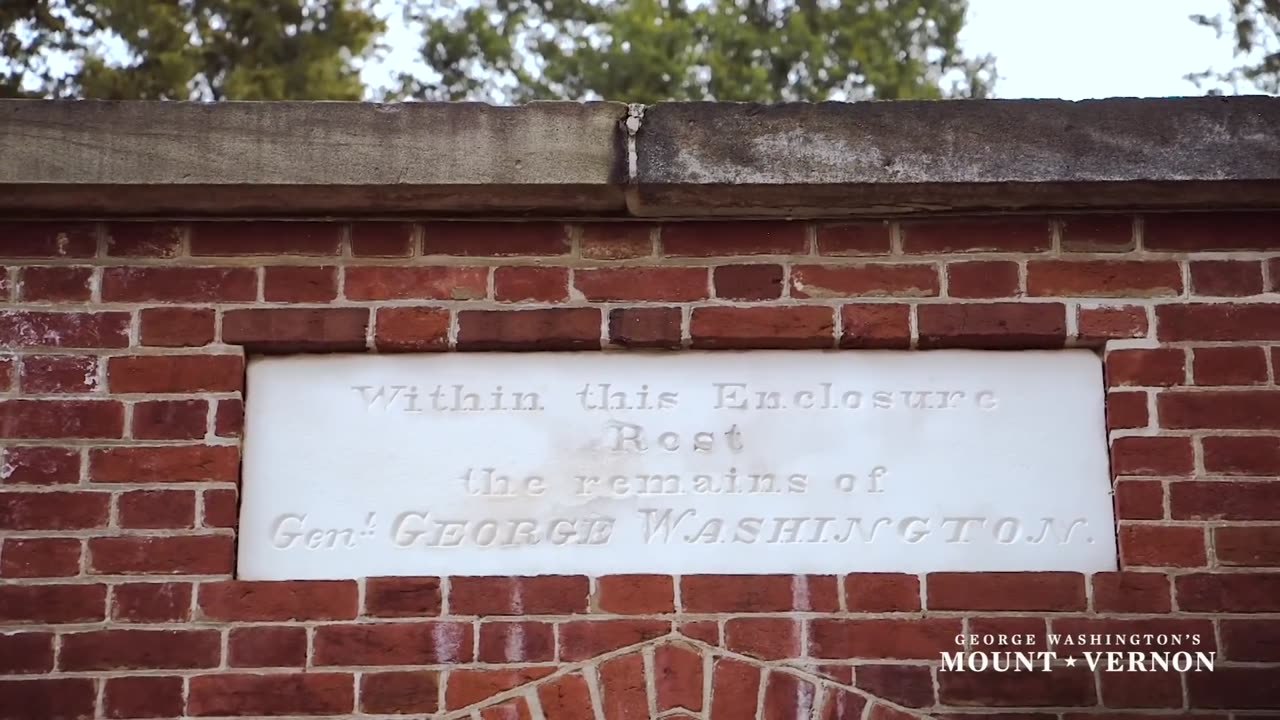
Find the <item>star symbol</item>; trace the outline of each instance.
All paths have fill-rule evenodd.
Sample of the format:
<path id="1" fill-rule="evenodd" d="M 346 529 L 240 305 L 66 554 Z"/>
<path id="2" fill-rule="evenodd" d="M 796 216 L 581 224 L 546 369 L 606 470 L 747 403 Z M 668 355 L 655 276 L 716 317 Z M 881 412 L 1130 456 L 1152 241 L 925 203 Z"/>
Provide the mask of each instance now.
<path id="1" fill-rule="evenodd" d="M 1076 659 L 1072 657 L 1065 658 L 1065 664 L 1069 667 L 1074 667 L 1075 663 L 1076 663 Z"/>

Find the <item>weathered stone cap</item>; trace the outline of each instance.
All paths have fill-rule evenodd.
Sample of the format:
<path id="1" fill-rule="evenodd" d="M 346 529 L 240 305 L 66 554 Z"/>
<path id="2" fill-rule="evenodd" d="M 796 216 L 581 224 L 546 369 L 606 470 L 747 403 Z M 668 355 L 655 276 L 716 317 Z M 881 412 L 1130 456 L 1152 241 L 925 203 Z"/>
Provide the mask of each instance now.
<path id="1" fill-rule="evenodd" d="M 1280 97 L 1212 97 L 1168 99 L 1114 99 L 1078 102 L 1043 100 L 832 103 L 811 104 L 673 103 L 631 107 L 618 103 L 537 103 L 512 108 L 480 104 L 196 103 L 0 100 L 0 212 L 10 215 L 370 215 L 668 217 L 779 215 L 811 217 L 949 211 L 1255 207 L 1280 207 Z"/>

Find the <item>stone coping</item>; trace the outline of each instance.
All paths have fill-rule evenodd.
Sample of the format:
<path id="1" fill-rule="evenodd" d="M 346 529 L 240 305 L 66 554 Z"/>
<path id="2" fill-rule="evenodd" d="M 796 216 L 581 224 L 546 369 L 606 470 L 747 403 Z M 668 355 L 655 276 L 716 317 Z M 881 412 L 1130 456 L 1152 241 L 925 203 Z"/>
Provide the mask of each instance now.
<path id="1" fill-rule="evenodd" d="M 220 103 L 0 100 L 0 213 L 11 216 L 247 216 L 650 217 L 761 216 L 810 217 L 1154 208 L 1280 207 L 1280 97 L 1206 97 L 1165 99 L 925 101 L 761 105 L 742 103 L 664 103 L 653 105 L 547 102 L 508 108 L 472 103 L 379 104 L 323 102 Z"/>

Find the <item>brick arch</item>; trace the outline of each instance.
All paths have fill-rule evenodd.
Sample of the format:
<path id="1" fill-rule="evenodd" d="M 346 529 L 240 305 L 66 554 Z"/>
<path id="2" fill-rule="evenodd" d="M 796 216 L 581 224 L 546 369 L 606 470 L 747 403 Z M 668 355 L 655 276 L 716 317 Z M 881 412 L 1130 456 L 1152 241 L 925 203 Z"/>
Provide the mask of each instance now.
<path id="1" fill-rule="evenodd" d="M 845 665 L 816 666 L 773 663 L 730 651 L 674 632 L 567 666 L 484 671 L 452 671 L 446 681 L 445 706 L 440 720 L 528 720 L 539 717 L 548 720 L 850 720 L 921 720 L 930 717 L 858 686 L 857 667 Z"/>

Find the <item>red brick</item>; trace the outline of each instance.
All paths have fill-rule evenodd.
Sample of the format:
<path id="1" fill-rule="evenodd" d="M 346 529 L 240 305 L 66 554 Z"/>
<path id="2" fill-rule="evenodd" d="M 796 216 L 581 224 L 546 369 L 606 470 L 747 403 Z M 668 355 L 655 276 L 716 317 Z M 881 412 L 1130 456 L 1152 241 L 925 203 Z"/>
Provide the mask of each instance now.
<path id="1" fill-rule="evenodd" d="M 23 392 L 28 394 L 47 393 L 63 393 L 92 392 L 98 388 L 98 358 L 93 356 L 63 355 L 27 356 L 23 358 L 20 373 L 20 383 Z"/>
<path id="2" fill-rule="evenodd" d="M 947 282 L 947 295 L 956 298 L 998 298 L 1017 297 L 1020 293 L 1019 265 L 1014 261 L 973 261 L 971 262 L 955 262 L 946 264 Z"/>
<path id="3" fill-rule="evenodd" d="M 538 686 L 537 693 L 545 717 L 549 719 L 554 718 L 558 720 L 596 720 L 586 679 L 579 672 L 561 676 Z"/>
<path id="4" fill-rule="evenodd" d="M 1275 612 L 1280 610 L 1280 573 L 1234 573 L 1230 574 L 1195 574 L 1178 576 L 1174 581 L 1178 605 L 1181 611 L 1223 613 L 1241 612 L 1246 613 Z"/>
<path id="5" fill-rule="evenodd" d="M 811 717 L 817 705 L 816 688 L 812 682 L 800 678 L 795 675 L 777 670 L 771 670 L 768 675 L 761 716 L 762 720 L 791 720 Z"/>
<path id="6" fill-rule="evenodd" d="M 221 646 L 220 635 L 217 630 L 164 630 L 111 629 L 63 634 L 59 663 L 62 669 L 74 671 L 130 669 L 183 669 L 216 667 L 220 660 Z"/>
<path id="7" fill-rule="evenodd" d="M 580 254 L 584 259 L 595 260 L 621 260 L 652 256 L 654 252 L 653 236 L 657 227 L 648 223 L 620 222 L 583 223 L 580 227 Z"/>
<path id="8" fill-rule="evenodd" d="M 676 708 L 682 708 L 695 712 L 700 712 L 703 705 L 703 662 L 700 653 L 694 648 L 681 644 L 664 644 L 654 650 L 654 680 L 656 709 L 660 712 Z"/>
<path id="9" fill-rule="evenodd" d="M 1185 352 L 1178 348 L 1159 348 L 1157 349 L 1122 349 L 1107 353 L 1105 359 L 1107 383 L 1110 387 L 1123 386 L 1162 386 L 1181 385 L 1186 383 Z"/>
<path id="10" fill-rule="evenodd" d="M 115 401 L 95 400 L 0 400 L 0 438 L 119 438 L 123 436 L 124 414 L 124 404 Z"/>
<path id="11" fill-rule="evenodd" d="M 565 227 L 558 222 L 435 222 L 424 225 L 423 250 L 424 255 L 445 255 L 483 257 L 490 256 L 540 256 L 565 255 L 571 248 Z"/>
<path id="12" fill-rule="evenodd" d="M 181 254 L 181 243 L 186 231 L 185 225 L 159 222 L 112 222 L 105 225 L 106 252 L 109 257 L 125 257 L 174 258 Z"/>
<path id="13" fill-rule="evenodd" d="M 1160 427 L 1174 429 L 1189 428 L 1226 429 L 1280 429 L 1280 390 L 1257 391 L 1167 392 L 1157 395 L 1158 416 Z"/>
<path id="14" fill-rule="evenodd" d="M 1142 338 L 1148 335 L 1148 310 L 1141 306 L 1100 306 L 1098 307 L 1080 307 L 1077 312 L 1077 335 L 1081 340 L 1094 341 L 1113 339 Z"/>
<path id="15" fill-rule="evenodd" d="M 660 637 L 670 632 L 672 623 L 666 620 L 630 619 L 614 620 L 590 620 L 572 621 L 561 624 L 559 630 L 561 659 L 567 661 L 584 660 L 631 645 Z"/>
<path id="16" fill-rule="evenodd" d="M 1182 686 L 1178 671 L 1148 671 L 1121 674 L 1106 672 L 1099 673 L 1101 685 L 1101 702 L 1108 708 L 1181 708 L 1183 704 Z"/>
<path id="17" fill-rule="evenodd" d="M 857 665 L 855 680 L 857 687 L 867 691 L 877 697 L 911 707 L 924 707 L 933 705 L 935 701 L 932 674 L 927 666 L 917 666 L 892 664 L 878 665 Z"/>
<path id="18" fill-rule="evenodd" d="M 344 673 L 308 672 L 297 674 L 237 674 L 223 673 L 191 677 L 187 710 L 188 714 L 196 716 L 229 716 L 319 714 L 350 714 L 354 709 L 354 676 Z"/>
<path id="19" fill-rule="evenodd" d="M 113 393 L 140 393 L 219 392 L 240 391 L 243 386 L 244 361 L 240 355 L 157 355 L 153 356 L 131 356 L 110 358 L 108 364 L 108 382 Z"/>
<path id="20" fill-rule="evenodd" d="M 1145 475 L 1182 476 L 1191 475 L 1194 470 L 1194 454 L 1191 437 L 1154 437 L 1136 436 L 1116 438 L 1112 443 L 1111 462 L 1113 475 Z"/>
<path id="21" fill-rule="evenodd" d="M 339 625 L 333 624 L 318 626 L 315 631 L 312 664 L 317 665 L 400 665 L 467 662 L 472 659 L 472 629 L 469 623 L 433 621 L 429 622 Z"/>
<path id="22" fill-rule="evenodd" d="M 713 268 L 713 281 L 716 297 L 736 300 L 751 301 L 767 300 L 780 298 L 782 294 L 784 271 L 782 265 L 768 264 L 732 265 Z"/>
<path id="23" fill-rule="evenodd" d="M 841 329 L 840 347 L 862 349 L 905 349 L 911 345 L 910 310 L 908 305 L 876 303 L 858 304 L 844 304 L 840 311 Z"/>
<path id="24" fill-rule="evenodd" d="M 193 256 L 297 255 L 338 255 L 342 224 L 327 222 L 272 221 L 194 222 L 190 227 L 190 251 Z"/>
<path id="25" fill-rule="evenodd" d="M 1181 269 L 1175 261 L 1129 261 L 1115 260 L 1069 261 L 1046 260 L 1029 262 L 1027 268 L 1027 293 L 1031 296 L 1124 297 L 1154 297 L 1179 295 L 1183 289 Z"/>
<path id="26" fill-rule="evenodd" d="M 91 295 L 90 285 L 93 272 L 93 268 L 66 266 L 44 267 L 35 266 L 22 268 L 21 281 L 18 286 L 21 300 L 35 302 L 87 302 Z"/>
<path id="27" fill-rule="evenodd" d="M 821 720 L 862 720 L 867 701 L 865 696 L 837 687 L 826 686 Z"/>
<path id="28" fill-rule="evenodd" d="M 439 675 L 434 671 L 402 671 L 398 672 L 366 673 L 361 677 L 360 700 L 361 710 L 365 713 L 432 713 L 438 709 Z"/>
<path id="29" fill-rule="evenodd" d="M 887 221 L 879 222 L 859 222 L 828 224 L 821 224 L 816 228 L 817 252 L 822 255 L 848 256 L 861 255 L 888 255 L 891 251 L 891 224 Z"/>
<path id="30" fill-rule="evenodd" d="M 1203 708 L 1254 708 L 1262 710 L 1273 710 L 1280 706 L 1280 666 L 1258 667 L 1257 666 L 1217 667 L 1214 672 L 1187 673 L 1188 696 L 1192 707 Z M 1236 717 L 1245 718 L 1237 712 Z"/>
<path id="31" fill-rule="evenodd" d="M 707 222 L 679 222 L 663 224 L 661 231 L 661 246 L 666 256 L 703 257 L 774 254 L 804 254 L 807 250 L 806 226 L 799 222 L 773 221 L 711 221 Z"/>
<path id="32" fill-rule="evenodd" d="M 1231 566 L 1270 567 L 1280 566 L 1280 526 L 1238 526 L 1213 528 L 1215 551 L 1220 564 Z"/>
<path id="33" fill-rule="evenodd" d="M 867 264 L 852 266 L 810 265 L 798 265 L 793 267 L 791 273 L 791 296 L 803 298 L 854 297 L 926 297 L 939 295 L 939 282 L 937 266 L 931 264 Z"/>
<path id="34" fill-rule="evenodd" d="M 712 668 L 712 693 L 709 720 L 738 720 L 755 717 L 755 712 L 761 679 L 761 672 L 757 667 L 731 658 L 722 657 L 716 659 Z"/>
<path id="35" fill-rule="evenodd" d="M 1161 341 L 1185 341 L 1190 340 L 1213 341 L 1280 341 L 1280 304 L 1237 304 L 1217 303 L 1213 304 L 1177 304 L 1156 306 L 1157 336 Z"/>
<path id="36" fill-rule="evenodd" d="M 494 298 L 501 302 L 533 301 L 548 302 L 560 302 L 568 299 L 569 272 L 567 268 L 552 267 L 517 266 L 496 268 L 494 272 Z"/>
<path id="37" fill-rule="evenodd" d="M 230 574 L 234 567 L 233 537 L 225 535 L 194 535 L 163 537 L 111 537 L 93 538 L 89 539 L 90 571 L 96 574 Z"/>
<path id="38" fill-rule="evenodd" d="M 766 660 L 775 660 L 799 657 L 801 648 L 801 630 L 799 621 L 788 618 L 764 617 L 745 617 L 743 618 L 731 618 L 725 622 L 725 647 L 734 652 Z"/>
<path id="39" fill-rule="evenodd" d="M 121 494 L 118 499 L 119 526 L 125 528 L 190 528 L 194 526 L 195 518 L 195 493 L 190 491 L 147 490 L 126 492 Z"/>
<path id="40" fill-rule="evenodd" d="M 0 623 L 58 623 L 97 622 L 104 619 L 106 611 L 106 585 L 59 585 L 41 584 L 37 585 L 0 585 Z"/>
<path id="41" fill-rule="evenodd" d="M 445 709 L 456 709 L 480 702 L 492 696 L 531 682 L 554 672 L 554 668 L 546 667 L 524 667 L 497 670 L 481 669 L 454 669 L 449 673 L 445 690 Z"/>
<path id="42" fill-rule="evenodd" d="M 1063 572 L 1034 572 L 969 574 L 968 573 L 929 573 L 926 579 L 927 589 L 927 607 L 931 610 L 1033 611 L 1064 611 L 1085 609 L 1084 577 L 1080 574 Z"/>
<path id="43" fill-rule="evenodd" d="M 193 445 L 189 446 L 140 446 L 93 449 L 90 454 L 90 477 L 96 482 L 156 482 L 237 481 L 239 473 L 239 451 L 235 446 L 214 446 Z"/>
<path id="44" fill-rule="evenodd" d="M 222 330 L 223 342 L 262 352 L 359 351 L 365 349 L 370 310 L 363 308 L 283 308 L 235 310 L 223 313 Z"/>
<path id="45" fill-rule="evenodd" d="M 257 274 L 253 268 L 237 267 L 130 267 L 105 267 L 102 278 L 102 299 L 107 302 L 135 302 L 152 301 L 175 302 L 253 302 L 257 296 Z"/>
<path id="46" fill-rule="evenodd" d="M 22 632 L 0 634 L 0 673 L 11 675 L 34 673 L 46 673 L 52 671 L 54 662 L 53 642 L 54 634 L 46 632 Z"/>
<path id="47" fill-rule="evenodd" d="M 1233 661 L 1280 663 L 1280 621 L 1270 618 L 1266 619 L 1222 619 L 1220 624 L 1223 643 L 1222 655 L 1225 659 Z"/>
<path id="48" fill-rule="evenodd" d="M 555 660 L 556 648 L 553 627 L 549 622 L 513 622 L 501 621 L 480 623 L 478 653 L 477 658 L 480 662 L 497 663 L 545 662 Z"/>
<path id="49" fill-rule="evenodd" d="M 693 347 L 703 349 L 786 349 L 825 348 L 834 346 L 833 324 L 834 320 L 832 308 L 817 306 L 791 306 L 787 307 L 695 307 L 692 312 L 690 327 Z"/>
<path id="50" fill-rule="evenodd" d="M 700 641 L 713 646 L 721 645 L 719 625 L 716 620 L 702 620 L 700 621 L 676 622 L 676 631 L 680 634 L 692 639 Z"/>
<path id="51" fill-rule="evenodd" d="M 861 573 L 844 576 L 843 583 L 847 609 L 851 612 L 906 612 L 920 610 L 920 590 L 918 578 L 913 575 L 890 573 Z"/>
<path id="52" fill-rule="evenodd" d="M 68 530 L 103 527 L 107 524 L 110 499 L 107 493 L 78 491 L 60 492 L 10 492 L 3 495 L 4 501 L 0 506 L 0 530 Z"/>
<path id="53" fill-rule="evenodd" d="M 57 577 L 73 576 L 79 573 L 81 554 L 81 541 L 76 538 L 6 538 L 0 548 L 0 577 L 10 578 Z"/>
<path id="54" fill-rule="evenodd" d="M 622 347 L 645 348 L 678 348 L 681 344 L 681 310 L 677 308 L 656 308 L 634 307 L 632 308 L 617 308 L 610 311 L 609 320 L 609 336 L 611 344 Z"/>
<path id="55" fill-rule="evenodd" d="M 624 614 L 640 614 L 669 613 L 674 611 L 674 584 L 672 576 L 662 575 L 613 575 L 601 577 L 597 580 L 597 603 L 600 611 Z"/>
<path id="56" fill-rule="evenodd" d="M 192 585 L 188 583 L 156 582 L 158 583 L 124 583 L 113 586 L 111 618 L 118 622 L 141 622 L 150 623 L 173 622 L 185 622 L 190 619 L 191 611 Z"/>
<path id="57" fill-rule="evenodd" d="M 355 618 L 357 613 L 357 586 L 353 580 L 296 580 L 275 582 L 227 581 L 201 584 L 198 600 L 199 608 L 203 618 L 222 621 L 342 620 Z"/>
<path id="58" fill-rule="evenodd" d="M 533 577 L 457 577 L 451 579 L 449 600 L 450 612 L 457 615 L 531 615 L 581 613 L 587 610 L 589 586 L 586 576 L 537 576 Z"/>
<path id="59" fill-rule="evenodd" d="M 1205 531 L 1199 527 L 1130 524 L 1121 527 L 1119 537 L 1121 562 L 1126 566 L 1178 567 L 1202 567 L 1206 564 Z"/>
<path id="60" fill-rule="evenodd" d="M 264 269 L 263 288 L 263 299 L 268 302 L 329 302 L 337 296 L 337 268 L 330 266 L 291 267 L 285 266 L 270 266 Z"/>
<path id="61" fill-rule="evenodd" d="M 1268 278 L 1267 289 L 1268 292 L 1280 292 L 1280 256 L 1270 258 L 1267 262 L 1266 273 Z"/>
<path id="62" fill-rule="evenodd" d="M 902 246 L 906 254 L 994 251 L 998 252 L 1041 252 L 1051 249 L 1050 223 L 1044 218 L 1005 217 L 964 220 L 910 221 L 901 224 Z"/>
<path id="63" fill-rule="evenodd" d="M 386 307 L 377 309 L 374 343 L 379 351 L 422 351 L 443 350 L 447 348 L 450 317 L 448 309 L 428 307 Z"/>
<path id="64" fill-rule="evenodd" d="M 203 527 L 228 528 L 236 528 L 238 517 L 238 494 L 234 488 L 205 489 L 202 494 L 204 508 Z"/>
<path id="65" fill-rule="evenodd" d="M 232 627 L 228 640 L 228 665 L 232 667 L 304 667 L 306 663 L 307 639 L 307 630 L 303 627 L 269 626 Z"/>
<path id="66" fill-rule="evenodd" d="M 681 577 L 681 602 L 684 613 L 782 612 L 793 611 L 835 612 L 838 608 L 838 590 L 835 576 L 812 575 L 687 575 Z"/>
<path id="67" fill-rule="evenodd" d="M 372 577 L 367 579 L 364 598 L 364 615 L 376 617 L 426 617 L 439 615 L 442 608 L 442 596 L 439 577 Z"/>
<path id="68" fill-rule="evenodd" d="M 457 346 L 459 350 L 580 350 L 599 349 L 601 341 L 600 308 L 582 307 L 500 311 L 466 310 L 458 312 L 458 325 Z"/>
<path id="69" fill-rule="evenodd" d="M 1048 649 L 1048 642 L 1046 636 L 1046 620 L 1042 618 L 998 616 L 1000 617 L 969 617 L 967 632 L 970 636 L 969 651 L 1043 651 Z M 1020 642 L 1017 638 L 1028 638 L 1032 639 L 1028 642 Z M 958 642 L 955 649 L 961 650 Z"/>
<path id="70" fill-rule="evenodd" d="M 489 269 L 482 267 L 431 266 L 377 266 L 373 267 L 348 267 L 345 271 L 344 293 L 348 299 L 357 300 L 425 299 L 444 300 L 458 300 L 484 298 L 487 293 Z"/>
<path id="71" fill-rule="evenodd" d="M 165 677 L 142 676 L 108 678 L 105 682 L 103 702 L 107 718 L 175 718 L 181 716 L 184 710 L 183 681 L 182 677 Z"/>
<path id="72" fill-rule="evenodd" d="M 88 678 L 34 678 L 0 682 L 0 706 L 5 712 L 5 720 L 77 720 L 94 716 L 96 699 L 95 680 Z M 0 228 L 0 238 L 4 237 L 4 232 Z"/>
<path id="73" fill-rule="evenodd" d="M 1193 374 L 1195 385 L 1241 385 L 1264 384 L 1268 381 L 1267 359 L 1265 349 L 1261 347 L 1214 347 L 1210 348 L 1195 348 L 1193 352 Z"/>
<path id="74" fill-rule="evenodd" d="M 1221 212 L 1151 214 L 1144 218 L 1144 247 L 1149 250 L 1169 251 L 1252 250 L 1270 250 L 1277 246 L 1276 224 L 1280 219 L 1275 212 L 1258 211 L 1252 212 L 1227 211 Z"/>
<path id="75" fill-rule="evenodd" d="M 217 403 L 214 422 L 215 426 L 215 435 L 219 437 L 228 437 L 233 438 L 240 437 L 242 433 L 244 420 L 243 401 L 239 399 L 219 399 Z"/>
<path id="76" fill-rule="evenodd" d="M 598 675 L 601 694 L 601 703 L 604 715 L 609 720 L 649 720 L 647 686 L 643 656 L 638 653 L 633 653 L 606 661 L 599 668 Z"/>
<path id="77" fill-rule="evenodd" d="M 1192 293 L 1199 296 L 1235 297 L 1261 294 L 1263 289 L 1262 263 L 1257 261 L 1206 260 L 1189 262 Z"/>
<path id="78" fill-rule="evenodd" d="M 3 452 L 3 460 L 0 464 L 0 482 L 7 484 L 26 484 L 45 485 L 75 483 L 79 481 L 80 467 L 80 456 L 78 451 L 73 449 L 41 446 L 36 447 L 10 446 Z"/>
<path id="79" fill-rule="evenodd" d="M 415 226 L 410 222 L 357 222 L 350 225 L 350 242 L 352 254 L 357 257 L 407 257 L 413 254 Z"/>
<path id="80" fill-rule="evenodd" d="M 1280 520 L 1280 484 L 1266 480 L 1254 482 L 1182 482 L 1171 484 L 1170 497 L 1171 514 L 1175 519 Z"/>
<path id="81" fill-rule="evenodd" d="M 77 313 L 41 312 L 11 310 L 0 312 L 0 346 L 21 347 L 112 348 L 122 348 L 129 345 L 130 312 Z"/>
<path id="82" fill-rule="evenodd" d="M 2 221 L 0 225 L 0 258 L 41 257 L 87 258 L 97 254 L 97 225 L 93 223 Z"/>
<path id="83" fill-rule="evenodd" d="M 0 356 L 0 392 L 6 392 L 16 387 L 17 365 L 17 358 L 13 356 Z"/>
<path id="84" fill-rule="evenodd" d="M 960 619 L 919 618 L 915 619 L 875 619 L 855 620 L 819 618 L 809 622 L 809 653 L 812 657 L 832 659 L 858 658 L 937 659 L 943 651 L 955 651 L 954 637 L 962 632 Z"/>
<path id="85" fill-rule="evenodd" d="M 1093 675 L 1084 666 L 1071 667 L 1055 667 L 1051 672 L 1009 673 L 1001 675 L 998 682 L 994 682 L 989 672 L 939 672 L 939 699 L 943 704 L 978 707 L 1038 707 L 1093 706 L 1096 701 Z"/>
<path id="86" fill-rule="evenodd" d="M 1094 609 L 1100 613 L 1169 613 L 1171 606 L 1171 587 L 1169 577 L 1163 573 L 1124 571 L 1092 574 Z"/>
<path id="87" fill-rule="evenodd" d="M 1061 347 L 1066 342 L 1065 307 L 1062 303 L 993 303 L 989 304 L 940 304 L 922 305 L 917 308 L 920 347 L 961 347 L 977 349 L 1019 349 Z"/>
<path id="88" fill-rule="evenodd" d="M 1136 248 L 1134 225 L 1134 218 L 1123 215 L 1104 215 L 1075 215 L 1059 220 L 1059 227 L 1061 248 L 1065 251 L 1092 252 L 1126 252 Z"/>
<path id="89" fill-rule="evenodd" d="M 208 406 L 205 400 L 165 400 L 140 402 L 133 404 L 132 434 L 136 439 L 200 439 L 206 435 L 208 412 Z"/>
<path id="90" fill-rule="evenodd" d="M 140 313 L 140 340 L 142 345 L 147 346 L 172 347 L 203 346 L 212 342 L 215 336 L 215 315 L 212 309 L 198 308 L 160 307 L 158 308 L 144 308 Z"/>
<path id="91" fill-rule="evenodd" d="M 588 301 L 659 301 L 674 302 L 700 300 L 709 297 L 708 268 L 660 267 L 610 267 L 606 268 L 578 269 L 574 275 L 574 285 Z"/>
<path id="92" fill-rule="evenodd" d="M 1126 429 L 1147 427 L 1149 423 L 1148 396 L 1146 392 L 1123 392 L 1113 391 L 1107 394 L 1106 401 L 1107 428 L 1112 429 Z"/>

